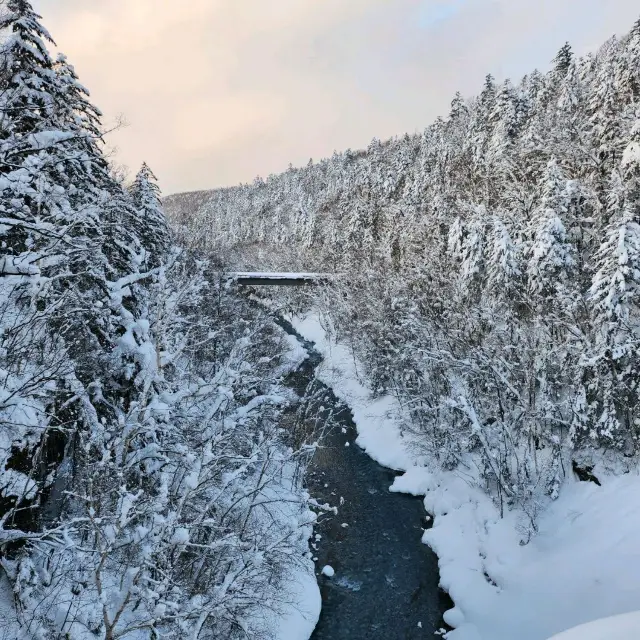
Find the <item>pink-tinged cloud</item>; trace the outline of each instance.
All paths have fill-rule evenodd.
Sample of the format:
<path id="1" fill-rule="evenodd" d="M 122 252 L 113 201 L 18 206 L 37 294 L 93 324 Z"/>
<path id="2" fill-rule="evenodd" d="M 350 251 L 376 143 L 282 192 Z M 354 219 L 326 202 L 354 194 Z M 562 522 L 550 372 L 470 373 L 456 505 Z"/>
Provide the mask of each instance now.
<path id="1" fill-rule="evenodd" d="M 366 146 L 370 139 L 419 130 L 446 111 L 456 89 L 467 95 L 476 93 L 486 72 L 500 77 L 521 75 L 535 67 L 546 68 L 558 48 L 569 39 L 580 54 L 615 33 L 628 30 L 640 12 L 634 0 L 354 0 L 37 0 L 33 1 L 60 47 L 68 56 L 104 113 L 107 124 L 123 113 L 130 125 L 110 136 L 109 144 L 118 147 L 118 160 L 135 170 L 144 159 L 153 166 L 166 193 L 235 183 L 285 169 L 289 163 L 300 164 L 345 148 Z"/>

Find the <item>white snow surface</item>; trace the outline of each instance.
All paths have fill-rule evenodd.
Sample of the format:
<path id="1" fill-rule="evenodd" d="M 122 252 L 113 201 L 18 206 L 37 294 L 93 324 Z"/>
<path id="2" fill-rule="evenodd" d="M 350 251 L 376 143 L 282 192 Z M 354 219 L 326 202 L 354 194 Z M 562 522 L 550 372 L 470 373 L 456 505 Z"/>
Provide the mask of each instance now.
<path id="1" fill-rule="evenodd" d="M 335 574 L 335 570 L 329 565 L 325 565 L 327 566 L 324 566 L 321 573 L 325 576 L 329 577 L 333 577 Z"/>
<path id="2" fill-rule="evenodd" d="M 311 272 L 232 272 L 227 275 L 233 278 L 237 278 L 241 279 L 246 278 L 281 279 L 316 279 L 329 277 L 333 274 L 327 274 Z"/>
<path id="3" fill-rule="evenodd" d="M 275 636 L 275 640 L 308 640 L 316 626 L 320 614 L 321 600 L 319 589 L 313 569 L 313 562 L 309 570 L 300 570 L 291 583 L 291 592 L 292 602 L 279 620 L 278 629 Z"/>
<path id="4" fill-rule="evenodd" d="M 291 491 L 289 502 L 285 500 L 280 507 L 281 515 L 284 519 L 289 518 L 298 526 L 299 532 L 297 539 L 300 556 L 299 561 L 287 577 L 284 598 L 286 604 L 277 612 L 273 612 L 272 627 L 274 631 L 274 640 L 308 640 L 313 632 L 319 618 L 321 607 L 321 597 L 315 574 L 315 566 L 308 548 L 308 542 L 313 534 L 314 513 L 309 510 L 305 513 L 299 513 L 297 502 L 299 489 L 295 480 L 295 468 L 284 468 L 282 483 L 282 490 L 290 481 Z M 286 498 L 286 494 L 282 491 L 278 498 Z"/>
<path id="5" fill-rule="evenodd" d="M 273 616 L 274 640 L 308 640 L 313 632 L 320 616 L 321 606 L 321 596 L 315 574 L 315 565 L 308 548 L 308 541 L 313 535 L 313 526 L 314 514 L 309 510 L 298 524 L 300 528 L 300 535 L 298 539 L 301 559 L 296 568 L 287 579 L 288 589 L 286 596 L 287 603 L 280 612 L 274 612 Z M 286 334 L 285 339 L 286 351 L 283 355 L 284 367 L 289 371 L 295 370 L 309 355 L 297 339 Z M 284 501 L 281 506 L 284 517 L 296 518 L 296 494 L 300 489 L 290 477 L 292 496 L 290 502 Z M 282 477 L 283 489 L 287 484 L 287 479 Z M 294 469 L 286 469 L 291 475 L 295 476 Z M 290 514 L 286 513 L 288 505 L 291 510 Z"/>
<path id="6" fill-rule="evenodd" d="M 640 612 L 611 617 L 583 625 L 553 637 L 551 640 L 637 640 L 640 636 Z"/>
<path id="7" fill-rule="evenodd" d="M 445 636 L 451 640 L 543 640 L 583 623 L 636 610 L 640 601 L 640 546 L 637 535 L 640 525 L 640 478 L 637 470 L 620 476 L 598 475 L 603 487 L 575 480 L 570 473 L 557 500 L 546 505 L 538 520 L 539 533 L 526 544 L 522 544 L 521 526 L 526 516 L 517 509 L 501 517 L 490 497 L 462 473 L 438 471 L 420 451 L 410 433 L 404 432 L 400 406 L 392 396 L 374 399 L 349 348 L 330 339 L 326 320 L 314 313 L 290 319 L 300 335 L 314 343 L 325 360 L 317 375 L 352 409 L 358 431 L 357 444 L 381 465 L 406 472 L 396 479 L 390 490 L 424 496 L 426 510 L 434 516 L 434 527 L 423 534 L 423 539 L 439 556 L 440 580 L 456 604 L 445 616 L 447 622 L 456 629 Z M 640 631 L 632 636 L 606 636 L 612 640 L 640 639 Z M 568 635 L 557 640 L 572 640 L 581 636 Z"/>

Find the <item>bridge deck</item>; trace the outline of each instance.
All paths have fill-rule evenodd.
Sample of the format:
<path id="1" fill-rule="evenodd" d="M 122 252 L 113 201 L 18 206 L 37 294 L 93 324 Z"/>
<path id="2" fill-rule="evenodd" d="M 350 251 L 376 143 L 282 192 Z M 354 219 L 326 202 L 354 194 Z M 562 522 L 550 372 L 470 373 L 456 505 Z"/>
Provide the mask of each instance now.
<path id="1" fill-rule="evenodd" d="M 313 273 L 305 272 L 292 273 L 286 272 L 236 272 L 228 274 L 229 278 L 241 286 L 292 286 L 315 285 L 326 283 L 331 278 L 330 274 Z"/>

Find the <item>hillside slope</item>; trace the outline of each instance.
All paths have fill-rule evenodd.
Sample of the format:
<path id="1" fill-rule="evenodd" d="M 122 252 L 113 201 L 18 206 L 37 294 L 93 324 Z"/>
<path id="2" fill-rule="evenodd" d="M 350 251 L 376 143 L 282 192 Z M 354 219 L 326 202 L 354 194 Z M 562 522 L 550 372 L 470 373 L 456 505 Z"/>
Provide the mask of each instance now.
<path id="1" fill-rule="evenodd" d="M 426 503 L 438 518 L 429 542 L 440 555 L 443 582 L 458 605 L 448 618 L 458 628 L 452 637 L 511 640 L 525 619 L 533 640 L 591 618 L 633 610 L 627 596 L 635 593 L 623 567 L 636 556 L 627 504 L 637 490 L 640 426 L 640 20 L 627 35 L 611 38 L 598 51 L 577 59 L 567 44 L 559 51 L 548 74 L 534 71 L 517 83 L 487 78 L 481 95 L 468 100 L 455 96 L 448 116 L 433 123 L 422 134 L 371 143 L 366 150 L 335 153 L 331 158 L 237 187 L 173 196 L 165 204 L 180 235 L 203 250 L 225 255 L 234 268 L 313 270 L 340 274 L 334 285 L 318 291 L 311 305 L 322 312 L 334 338 L 358 365 L 356 374 L 373 397 L 393 399 L 399 432 L 410 439 L 419 467 L 399 488 L 427 494 Z M 279 294 L 283 308 L 309 308 L 309 295 Z M 609 518 L 605 528 L 592 533 L 580 513 Z M 571 590 L 571 606 L 563 607 L 566 599 L 558 584 Z M 553 568 L 564 566 L 567 582 Z M 584 577 L 583 585 L 571 580 L 571 575 Z"/>
<path id="2" fill-rule="evenodd" d="M 597 450 L 623 463 L 636 455 L 638 432 L 638 374 L 635 355 L 638 343 L 638 298 L 640 279 L 640 20 L 626 37 L 610 39 L 597 53 L 576 60 L 568 44 L 560 50 L 548 75 L 534 72 L 515 85 L 509 80 L 498 86 L 489 75 L 482 95 L 469 101 L 455 97 L 449 117 L 428 127 L 422 136 L 407 136 L 382 143 L 375 139 L 366 151 L 337 153 L 332 158 L 248 185 L 170 197 L 165 204 L 175 224 L 197 247 L 227 251 L 247 266 L 297 265 L 348 274 L 345 296 L 335 297 L 333 308 L 338 329 L 351 337 L 377 389 L 394 389 L 410 409 L 413 425 L 445 465 L 455 466 L 462 452 L 481 449 L 487 482 L 509 501 L 528 500 L 535 493 L 555 493 L 568 464 L 565 452 Z"/>

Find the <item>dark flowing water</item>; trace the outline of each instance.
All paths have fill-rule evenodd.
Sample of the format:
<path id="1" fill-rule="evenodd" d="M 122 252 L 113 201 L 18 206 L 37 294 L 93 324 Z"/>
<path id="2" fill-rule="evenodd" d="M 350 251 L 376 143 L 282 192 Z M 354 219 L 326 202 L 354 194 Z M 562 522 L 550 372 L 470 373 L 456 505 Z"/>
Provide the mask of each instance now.
<path id="1" fill-rule="evenodd" d="M 327 389 L 330 405 L 337 409 L 337 427 L 333 428 L 314 457 L 307 475 L 307 485 L 312 496 L 320 502 L 338 506 L 338 515 L 323 516 L 315 529 L 317 540 L 312 545 L 322 597 L 322 614 L 312 638 L 316 640 L 403 640 L 435 637 L 434 632 L 444 627 L 441 614 L 452 606 L 450 599 L 439 588 L 437 557 L 421 540 L 426 513 L 421 499 L 389 492 L 395 473 L 379 465 L 355 444 L 357 434 L 350 411 Z M 280 326 L 303 343 L 311 357 L 292 378 L 292 387 L 303 391 L 322 359 L 309 342 L 303 340 L 286 321 L 279 321 Z M 336 571 L 332 578 L 320 573 L 326 564 Z"/>

